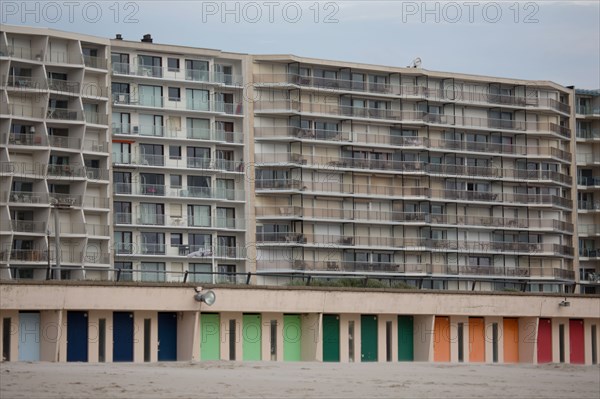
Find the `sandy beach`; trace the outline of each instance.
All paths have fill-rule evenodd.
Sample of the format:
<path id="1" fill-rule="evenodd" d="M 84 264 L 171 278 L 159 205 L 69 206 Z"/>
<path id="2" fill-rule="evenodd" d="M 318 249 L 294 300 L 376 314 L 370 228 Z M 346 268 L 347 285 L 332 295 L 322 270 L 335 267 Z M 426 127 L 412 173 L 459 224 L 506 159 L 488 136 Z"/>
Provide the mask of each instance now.
<path id="1" fill-rule="evenodd" d="M 549 364 L 540 366 L 524 365 L 472 365 L 409 363 L 353 363 L 349 364 L 315 363 L 222 362 L 135 364 L 88 364 L 20 363 L 0 364 L 0 395 L 1 399 L 18 398 L 245 398 L 251 397 L 270 398 L 291 398 L 308 397 L 331 398 L 398 398 L 402 397 L 441 398 L 473 397 L 498 398 L 600 398 L 600 367 Z"/>

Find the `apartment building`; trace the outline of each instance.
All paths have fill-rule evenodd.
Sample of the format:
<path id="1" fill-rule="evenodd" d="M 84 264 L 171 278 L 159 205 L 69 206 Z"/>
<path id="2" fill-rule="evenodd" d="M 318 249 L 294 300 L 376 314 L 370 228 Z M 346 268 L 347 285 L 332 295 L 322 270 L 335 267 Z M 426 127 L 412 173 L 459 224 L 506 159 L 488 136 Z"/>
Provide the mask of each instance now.
<path id="1" fill-rule="evenodd" d="M 2 71 L 2 182 L 1 277 L 45 279 L 52 267 L 60 266 L 64 278 L 156 281 L 247 282 L 247 272 L 262 275 L 258 283 L 286 283 L 295 277 L 359 277 L 394 279 L 417 288 L 472 290 L 507 290 L 557 292 L 598 292 L 598 183 L 598 91 L 574 91 L 551 82 L 498 78 L 283 56 L 259 56 L 154 43 L 150 34 L 140 40 L 106 39 L 42 29 L 10 27 L 3 32 L 0 59 Z M 56 257 L 57 230 L 61 249 Z"/>
<path id="2" fill-rule="evenodd" d="M 576 147 L 578 223 L 579 273 L 582 293 L 600 293 L 600 90 L 584 90 L 576 89 Z"/>
<path id="3" fill-rule="evenodd" d="M 422 288 L 465 290 L 519 290 L 569 292 L 575 283 L 573 240 L 573 205 L 572 136 L 572 91 L 550 82 L 528 81 L 426 71 L 419 68 L 393 68 L 284 56 L 255 56 L 253 67 L 255 87 L 254 121 L 256 178 L 257 272 L 305 273 L 336 275 L 366 275 L 374 278 L 403 276 L 405 283 Z"/>
<path id="4" fill-rule="evenodd" d="M 109 40 L 83 35 L 26 28 L 12 27 L 0 33 L 0 133 L 0 279 L 45 279 L 49 274 L 48 266 L 59 267 L 53 278 L 76 279 L 106 279 L 112 264 L 111 254 L 112 244 L 110 185 L 110 165 L 108 115 L 110 108 L 108 88 L 110 79 L 108 68 Z"/>
<path id="5" fill-rule="evenodd" d="M 218 51 L 154 44 L 147 34 L 141 41 L 127 41 L 119 37 L 111 41 L 112 163 L 115 255 L 114 266 L 125 280 L 157 281 L 236 282 L 236 273 L 246 273 L 246 207 L 245 172 L 246 146 L 243 89 L 246 56 Z M 212 273 L 226 273 L 215 280 Z"/>

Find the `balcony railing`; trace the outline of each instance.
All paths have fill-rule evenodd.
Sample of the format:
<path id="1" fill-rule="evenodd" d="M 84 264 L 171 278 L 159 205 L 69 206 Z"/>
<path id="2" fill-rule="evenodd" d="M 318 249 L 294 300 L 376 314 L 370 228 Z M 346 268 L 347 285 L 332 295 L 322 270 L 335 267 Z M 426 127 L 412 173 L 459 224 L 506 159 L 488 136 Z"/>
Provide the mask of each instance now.
<path id="1" fill-rule="evenodd" d="M 23 76 L 9 75 L 7 85 L 9 87 L 21 89 L 46 90 L 48 86 L 45 80 L 36 78 L 29 76 Z M 6 78 L 4 74 L 3 79 Z"/>
<path id="2" fill-rule="evenodd" d="M 99 113 L 99 112 L 88 111 L 84 111 L 84 114 L 86 123 L 102 125 L 107 125 L 108 121 L 108 119 L 107 115 Z"/>
<path id="3" fill-rule="evenodd" d="M 600 138 L 600 129 L 578 129 L 577 132 L 577 137 L 578 139 L 589 140 L 599 140 Z"/>
<path id="4" fill-rule="evenodd" d="M 47 118 L 50 119 L 57 120 L 80 121 L 84 121 L 81 111 L 65 109 L 61 108 L 49 108 L 47 112 Z"/>
<path id="5" fill-rule="evenodd" d="M 589 236 L 600 235 L 600 225 L 594 224 L 578 224 L 578 234 L 581 236 Z"/>
<path id="6" fill-rule="evenodd" d="M 600 258 L 600 249 L 596 248 L 591 249 L 589 248 L 580 248 L 579 251 L 579 255 L 580 257 L 589 258 Z"/>
<path id="7" fill-rule="evenodd" d="M 504 277 L 519 277 L 523 278 L 538 277 L 550 277 L 569 280 L 574 280 L 574 272 L 569 270 L 533 267 L 508 267 L 455 265 L 412 263 L 380 262 L 353 262 L 337 260 L 330 260 L 314 261 L 297 259 L 289 261 L 257 261 L 257 271 L 285 271 L 294 272 L 299 270 L 304 271 L 330 272 L 334 273 L 362 273 L 366 272 L 375 274 L 384 273 L 419 275 L 458 275 Z"/>
<path id="8" fill-rule="evenodd" d="M 83 196 L 83 207 L 85 208 L 89 208 L 107 210 L 110 206 L 111 199 L 107 198 L 103 198 L 95 196 Z"/>
<path id="9" fill-rule="evenodd" d="M 82 206 L 82 196 L 80 195 L 69 194 L 49 193 L 49 201 L 51 205 L 67 206 Z"/>
<path id="10" fill-rule="evenodd" d="M 255 128 L 255 138 L 279 138 L 290 137 L 311 140 L 319 140 L 326 141 L 384 145 L 398 147 L 411 147 L 439 149 L 457 151 L 478 152 L 526 156 L 541 156 L 554 157 L 566 161 L 572 161 L 571 153 L 554 147 L 545 146 L 529 146 L 494 143 L 432 139 L 425 137 L 406 137 L 396 136 L 389 133 L 381 133 L 353 132 L 333 130 L 305 129 L 287 126 L 280 127 L 265 127 Z"/>
<path id="11" fill-rule="evenodd" d="M 579 200 L 578 203 L 578 209 L 581 210 L 600 210 L 600 200 L 588 201 Z"/>
<path id="12" fill-rule="evenodd" d="M 171 80 L 191 81 L 196 82 L 222 84 L 232 86 L 241 86 L 243 81 L 242 76 L 233 74 L 225 74 L 221 72 L 212 72 L 208 70 L 194 69 L 175 69 L 167 67 L 139 65 L 137 67 L 131 64 L 123 63 L 112 63 L 112 72 L 116 75 L 132 75 L 146 77 L 163 78 Z"/>
<path id="13" fill-rule="evenodd" d="M 107 60 L 103 58 L 85 55 L 83 55 L 84 65 L 87 67 L 106 70 L 107 68 Z"/>
<path id="14" fill-rule="evenodd" d="M 54 79 L 48 78 L 48 87 L 50 90 L 69 93 L 75 95 L 80 93 L 81 87 L 80 83 L 77 81 L 71 81 L 58 79 Z"/>
<path id="15" fill-rule="evenodd" d="M 458 252 L 465 251 L 483 253 L 491 252 L 560 255 L 573 256 L 573 247 L 548 243 L 533 243 L 486 241 L 463 241 L 435 239 L 408 238 L 384 236 L 379 237 L 373 236 L 329 235 L 298 233 L 290 232 L 288 233 L 256 233 L 257 244 L 275 243 L 280 244 L 290 244 L 295 245 L 299 244 L 320 245 L 325 244 L 343 247 L 382 247 L 409 250 L 425 250 L 437 252 Z"/>
<path id="16" fill-rule="evenodd" d="M 99 224 L 94 224 L 86 223 L 85 226 L 86 233 L 91 236 L 108 236 L 110 233 L 110 226 Z"/>
<path id="17" fill-rule="evenodd" d="M 583 164 L 581 165 L 590 164 L 600 164 L 600 155 L 592 153 L 587 153 L 589 154 L 577 154 L 576 156 L 577 160 L 577 164 Z"/>
<path id="18" fill-rule="evenodd" d="M 254 74 L 254 83 L 263 84 L 275 84 L 280 85 L 284 83 L 329 90 L 338 90 L 391 95 L 406 98 L 419 98 L 449 102 L 454 101 L 462 103 L 476 103 L 513 106 L 520 107 L 535 107 L 550 108 L 565 113 L 570 113 L 570 105 L 548 98 L 526 97 L 458 90 L 454 87 L 443 89 L 434 89 L 421 86 L 416 86 L 348 80 L 329 78 L 305 76 L 294 74 Z"/>
<path id="19" fill-rule="evenodd" d="M 322 193 L 352 195 L 356 196 L 395 197 L 410 197 L 444 199 L 449 200 L 492 202 L 501 202 L 519 204 L 528 204 L 551 205 L 567 208 L 571 208 L 572 200 L 549 194 L 524 194 L 493 192 L 486 192 L 455 190 L 433 189 L 425 187 L 408 187 L 372 185 L 349 184 L 337 182 L 322 182 L 304 181 L 292 179 L 282 179 L 268 180 L 260 179 L 255 181 L 255 190 L 260 191 L 300 191 L 308 193 Z"/>
<path id="20" fill-rule="evenodd" d="M 570 129 L 551 122 L 523 121 L 475 117 L 468 117 L 449 115 L 431 114 L 418 111 L 405 111 L 381 108 L 368 108 L 331 104 L 301 102 L 293 100 L 276 100 L 274 101 L 258 101 L 255 105 L 256 111 L 269 112 L 302 113 L 308 114 L 329 115 L 373 119 L 383 119 L 398 122 L 408 123 L 456 126 L 473 129 L 502 130 L 525 132 L 554 133 L 566 138 L 570 137 Z"/>
<path id="21" fill-rule="evenodd" d="M 582 176 L 578 176 L 577 183 L 578 185 L 585 186 L 600 186 L 600 176 L 586 177 Z"/>
<path id="22" fill-rule="evenodd" d="M 49 135 L 48 140 L 50 146 L 64 148 L 77 149 L 81 149 L 81 138 L 76 138 L 63 136 Z"/>
<path id="23" fill-rule="evenodd" d="M 35 192 L 15 191 L 11 191 L 9 197 L 9 203 L 28 204 L 47 204 L 49 200 L 48 198 L 48 194 L 43 192 Z"/>
<path id="24" fill-rule="evenodd" d="M 600 108 L 595 108 L 591 106 L 580 106 L 580 105 L 576 107 L 576 113 L 582 115 L 600 115 Z"/>
<path id="25" fill-rule="evenodd" d="M 3 114 L 10 115 L 17 118 L 21 117 L 24 118 L 34 118 L 38 119 L 43 118 L 44 112 L 44 107 L 40 107 L 26 104 L 7 104 L 4 102 L 0 102 L 0 113 Z"/>
<path id="26" fill-rule="evenodd" d="M 69 177 L 86 177 L 86 172 L 84 167 L 71 165 L 61 165 L 49 164 L 48 167 L 48 176 Z"/>
<path id="27" fill-rule="evenodd" d="M 37 262 L 48 261 L 48 252 L 44 250 L 32 250 L 16 249 L 12 249 L 10 253 L 10 260 L 13 261 Z"/>
<path id="28" fill-rule="evenodd" d="M 334 169 L 368 169 L 385 170 L 434 175 L 453 175 L 465 177 L 478 177 L 499 179 L 544 181 L 548 180 L 567 185 L 571 185 L 571 177 L 558 172 L 546 170 L 530 170 L 460 165 L 438 164 L 433 164 L 422 162 L 415 162 L 399 161 L 391 159 L 372 159 L 328 156 L 317 156 L 294 153 L 280 153 L 274 154 L 262 153 L 255 156 L 256 165 L 271 164 L 289 164 L 306 165 L 330 171 Z"/>
<path id="29" fill-rule="evenodd" d="M 46 146 L 47 142 L 44 136 L 38 134 L 22 133 L 8 133 L 8 144 L 11 145 L 34 146 Z M 2 137 L 3 143 L 5 140 L 6 134 L 3 134 Z"/>
<path id="30" fill-rule="evenodd" d="M 46 233 L 46 224 L 45 222 L 29 220 L 11 220 L 12 230 L 15 232 L 38 233 L 42 234 Z"/>
<path id="31" fill-rule="evenodd" d="M 165 225 L 165 218 L 164 214 L 139 213 L 137 219 L 136 224 L 143 225 Z"/>

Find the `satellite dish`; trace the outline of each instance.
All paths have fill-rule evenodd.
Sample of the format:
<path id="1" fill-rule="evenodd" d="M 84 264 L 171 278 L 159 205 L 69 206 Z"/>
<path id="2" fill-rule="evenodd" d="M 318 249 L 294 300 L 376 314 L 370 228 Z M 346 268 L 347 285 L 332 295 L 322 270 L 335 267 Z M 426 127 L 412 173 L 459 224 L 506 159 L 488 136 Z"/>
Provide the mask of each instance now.
<path id="1" fill-rule="evenodd" d="M 420 57 L 416 57 L 412 62 L 412 67 L 415 68 L 420 68 L 421 66 L 422 61 Z"/>

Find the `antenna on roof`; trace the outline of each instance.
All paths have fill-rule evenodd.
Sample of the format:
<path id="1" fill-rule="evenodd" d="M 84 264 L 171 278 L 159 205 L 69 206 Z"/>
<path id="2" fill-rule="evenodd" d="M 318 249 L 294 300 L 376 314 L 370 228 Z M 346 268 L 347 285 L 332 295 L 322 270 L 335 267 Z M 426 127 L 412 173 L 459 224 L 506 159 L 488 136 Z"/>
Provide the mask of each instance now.
<path id="1" fill-rule="evenodd" d="M 411 68 L 420 68 L 421 66 L 422 61 L 420 57 L 416 57 L 412 62 Z"/>

